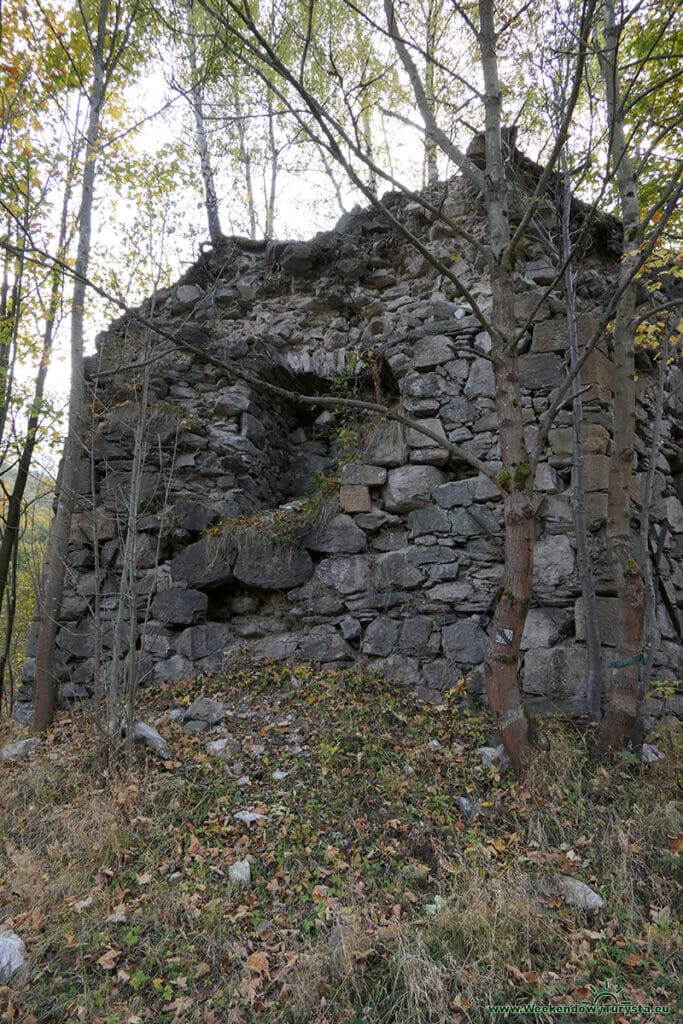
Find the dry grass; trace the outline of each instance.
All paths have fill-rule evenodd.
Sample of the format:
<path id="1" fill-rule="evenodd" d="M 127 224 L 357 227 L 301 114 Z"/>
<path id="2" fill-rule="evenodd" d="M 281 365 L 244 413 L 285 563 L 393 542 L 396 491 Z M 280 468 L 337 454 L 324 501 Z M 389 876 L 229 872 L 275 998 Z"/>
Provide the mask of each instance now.
<path id="1" fill-rule="evenodd" d="M 2 1024 L 125 1024 L 134 1019 L 157 1024 L 480 1024 L 491 1019 L 490 1004 L 581 1000 L 593 985 L 620 987 L 638 1001 L 676 1002 L 675 961 L 680 948 L 675 917 L 680 888 L 675 874 L 680 827 L 673 760 L 643 770 L 623 757 L 606 766 L 593 766 L 573 729 L 550 729 L 551 746 L 524 783 L 481 767 L 474 753 L 490 726 L 459 709 L 416 708 L 409 697 L 358 671 L 334 678 L 299 669 L 296 687 L 284 698 L 287 677 L 272 669 L 194 687 L 232 701 L 257 717 L 232 718 L 230 731 L 267 745 L 259 760 L 245 755 L 252 782 L 242 790 L 220 761 L 206 756 L 203 741 L 163 718 L 161 726 L 178 760 L 166 767 L 140 750 L 130 772 L 116 752 L 102 753 L 85 718 L 64 719 L 32 759 L 3 767 L 0 828 L 0 929 L 14 928 L 26 939 L 31 980 L 0 991 Z M 272 770 L 284 763 L 277 723 L 285 708 L 305 729 L 310 752 L 287 765 L 292 775 L 282 784 L 271 781 Z M 573 873 L 603 894 L 607 908 L 594 916 L 569 908 L 557 897 L 556 874 Z M 227 865 L 247 855 L 253 858 L 253 883 L 248 892 L 229 885 Z M 235 808 L 261 806 L 269 815 L 263 826 L 245 829 L 233 822 Z M 481 817 L 469 824 L 455 808 L 455 797 L 464 793 L 483 804 Z M 175 702 L 169 691 L 146 695 L 148 721 Z M 432 737 L 443 743 L 436 753 L 427 744 Z M 192 699 L 179 688 L 174 700 Z"/>

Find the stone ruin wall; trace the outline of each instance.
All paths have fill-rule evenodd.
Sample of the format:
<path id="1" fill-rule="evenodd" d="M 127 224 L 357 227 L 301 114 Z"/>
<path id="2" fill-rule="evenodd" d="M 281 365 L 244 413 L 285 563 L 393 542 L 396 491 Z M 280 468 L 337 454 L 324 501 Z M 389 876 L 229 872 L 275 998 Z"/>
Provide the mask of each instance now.
<path id="1" fill-rule="evenodd" d="M 502 568 L 501 500 L 490 482 L 417 432 L 361 414 L 354 423 L 345 415 L 305 407 L 233 381 L 201 355 L 203 350 L 234 361 L 286 387 L 323 395 L 343 386 L 373 399 L 373 380 L 359 370 L 355 353 L 371 350 L 382 363 L 382 396 L 495 467 L 498 451 L 490 339 L 452 286 L 375 212 L 356 211 L 309 243 L 248 244 L 233 240 L 201 257 L 176 286 L 162 290 L 99 337 L 88 368 L 92 393 L 91 459 L 84 459 L 72 534 L 61 626 L 56 640 L 62 699 L 91 694 L 95 677 L 111 671 L 112 651 L 126 656 L 130 613 L 117 619 L 135 450 L 143 457 L 135 550 L 138 660 L 142 681 L 157 684 L 262 659 L 312 661 L 332 668 L 359 661 L 379 666 L 390 678 L 430 699 L 467 676 L 471 693 L 482 692 L 482 655 Z M 523 640 L 523 685 L 530 711 L 581 713 L 586 654 L 571 505 L 571 415 L 567 409 L 559 414 L 537 474 L 538 520 L 532 604 Z M 565 308 L 560 291 L 544 292 L 555 276 L 541 242 L 528 242 L 516 266 L 516 306 L 521 326 L 533 313 L 533 324 L 520 343 L 526 429 L 531 443 L 553 391 L 566 376 L 568 363 Z M 613 368 L 604 345 L 592 354 L 583 373 L 587 512 L 606 662 L 615 656 L 617 605 L 604 551 Z M 659 606 L 662 639 L 655 661 L 654 677 L 672 677 L 680 653 L 673 613 L 683 602 L 681 468 L 671 425 L 681 414 L 681 389 L 668 402 L 655 482 L 654 524 L 669 523 L 659 570 L 671 607 Z M 404 197 L 390 195 L 383 200 L 434 254 L 451 263 L 484 310 L 490 309 L 490 286 L 481 258 Z M 615 257 L 595 251 L 585 257 L 578 279 L 581 339 L 587 339 L 619 271 Z M 448 214 L 475 235 L 484 232 L 482 210 L 461 183 L 436 196 Z M 149 411 L 140 424 L 143 371 L 131 366 L 142 361 L 146 330 L 137 313 L 180 340 L 155 339 L 156 360 L 149 368 Z M 638 483 L 648 464 L 653 376 L 641 373 L 638 427 Z M 339 484 L 323 496 L 317 521 L 307 521 L 318 474 L 336 475 Z M 656 697 L 647 703 L 650 717 L 678 709 Z M 28 658 L 20 699 L 30 699 L 34 662 Z"/>

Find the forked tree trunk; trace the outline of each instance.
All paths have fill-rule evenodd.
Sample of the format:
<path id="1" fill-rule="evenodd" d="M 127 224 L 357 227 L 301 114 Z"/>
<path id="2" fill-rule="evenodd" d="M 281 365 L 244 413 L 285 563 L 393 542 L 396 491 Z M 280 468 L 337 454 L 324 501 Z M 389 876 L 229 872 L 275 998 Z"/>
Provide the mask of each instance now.
<path id="1" fill-rule="evenodd" d="M 607 527 L 608 556 L 618 596 L 620 616 L 617 656 L 612 663 L 607 709 L 598 734 L 597 751 L 599 757 L 609 750 L 621 748 L 630 737 L 637 718 L 645 611 L 645 590 L 638 549 L 631 529 L 631 509 L 635 446 L 635 405 L 634 350 L 636 283 L 632 278 L 642 236 L 638 198 L 635 177 L 629 156 L 618 76 L 618 32 L 615 19 L 613 0 L 603 0 L 605 46 L 601 54 L 601 67 L 606 89 L 611 148 L 610 158 L 617 180 L 624 231 L 624 252 L 620 272 L 620 283 L 628 281 L 619 302 L 614 331 L 615 390 L 613 408 L 613 444 L 609 477 Z"/>

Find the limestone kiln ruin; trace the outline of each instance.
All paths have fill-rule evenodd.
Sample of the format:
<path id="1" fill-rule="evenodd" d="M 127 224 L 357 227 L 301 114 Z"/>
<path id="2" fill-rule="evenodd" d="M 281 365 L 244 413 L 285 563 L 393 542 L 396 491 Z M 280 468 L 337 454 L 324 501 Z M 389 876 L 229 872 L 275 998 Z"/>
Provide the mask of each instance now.
<path id="1" fill-rule="evenodd" d="M 307 242 L 258 244 L 234 239 L 202 255 L 177 285 L 159 292 L 100 336 L 89 366 L 92 418 L 68 560 L 67 586 L 58 641 L 61 696 L 87 695 L 134 643 L 141 680 L 153 685 L 260 659 L 311 661 L 334 667 L 361 659 L 377 666 L 398 683 L 433 698 L 464 675 L 474 693 L 481 689 L 481 664 L 501 570 L 500 498 L 488 479 L 453 459 L 436 441 L 368 414 L 322 412 L 233 380 L 201 353 L 227 358 L 286 388 L 311 394 L 376 394 L 493 465 L 498 453 L 490 340 L 454 289 L 375 211 L 346 215 L 335 229 Z M 571 411 L 561 411 L 537 474 L 538 504 L 534 595 L 523 642 L 523 686 L 530 710 L 582 711 L 586 637 L 576 567 L 571 498 Z M 529 241 L 516 265 L 519 325 L 533 318 L 519 349 L 527 429 L 532 436 L 555 388 L 567 375 L 566 309 L 559 289 L 544 293 L 556 275 L 541 241 Z M 612 368 L 605 344 L 593 353 L 584 371 L 587 509 L 606 659 L 616 636 L 615 598 L 604 552 Z M 658 572 L 667 598 L 658 612 L 662 638 L 654 665 L 659 679 L 675 671 L 680 639 L 677 610 L 683 600 L 681 470 L 671 423 L 681 416 L 681 387 L 668 399 L 656 477 L 655 525 L 668 524 Z M 382 201 L 437 255 L 452 262 L 483 309 L 490 306 L 486 269 L 477 256 L 405 197 L 392 193 Z M 578 274 L 581 337 L 586 340 L 616 279 L 619 264 L 603 220 Z M 485 223 L 475 198 L 458 180 L 434 187 L 449 216 L 481 234 Z M 641 374 L 638 471 L 642 474 L 649 460 L 651 375 Z M 134 582 L 122 592 L 122 569 L 126 555 L 134 559 Z M 21 699 L 31 699 L 32 659 L 27 660 Z M 648 702 L 650 716 L 668 710 L 657 700 Z M 144 319 L 165 332 L 153 339 Z"/>

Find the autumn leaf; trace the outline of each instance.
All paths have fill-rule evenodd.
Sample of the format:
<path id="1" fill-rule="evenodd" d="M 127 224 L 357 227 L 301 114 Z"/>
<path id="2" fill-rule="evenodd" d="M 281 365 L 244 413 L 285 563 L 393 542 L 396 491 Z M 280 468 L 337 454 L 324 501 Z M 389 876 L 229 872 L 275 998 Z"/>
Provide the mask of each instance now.
<path id="1" fill-rule="evenodd" d="M 257 950 L 248 957 L 246 963 L 249 970 L 258 974 L 264 974 L 268 973 L 270 966 L 268 955 L 262 950 Z"/>
<path id="2" fill-rule="evenodd" d="M 110 949 L 95 962 L 105 970 L 114 970 L 117 962 L 121 954 L 121 950 L 114 949 Z"/>

